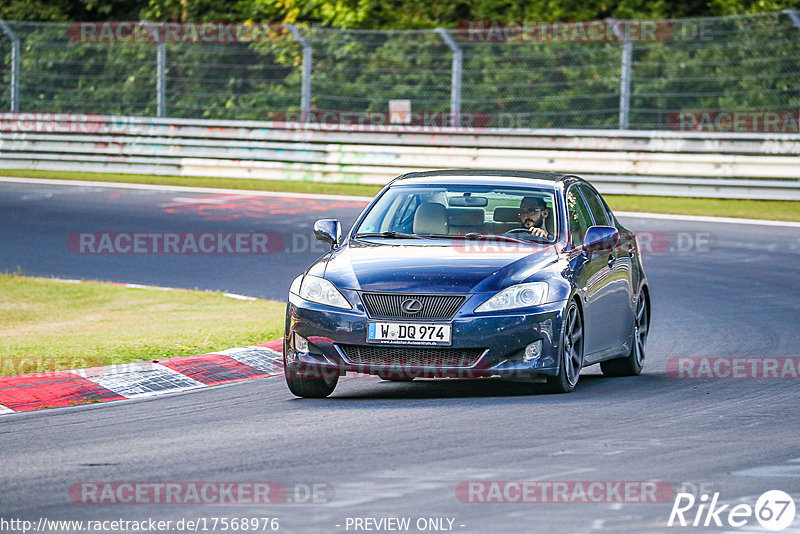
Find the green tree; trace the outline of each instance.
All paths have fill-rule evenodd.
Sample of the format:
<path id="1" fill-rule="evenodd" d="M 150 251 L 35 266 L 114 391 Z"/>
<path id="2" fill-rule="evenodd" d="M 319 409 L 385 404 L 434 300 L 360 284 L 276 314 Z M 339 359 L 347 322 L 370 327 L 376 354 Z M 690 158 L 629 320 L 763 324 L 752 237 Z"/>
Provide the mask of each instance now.
<path id="1" fill-rule="evenodd" d="M 0 5 L 0 19 L 15 21 L 32 21 L 53 22 L 76 21 L 116 20 L 138 20 L 142 11 L 147 5 L 147 0 L 1 0 Z"/>

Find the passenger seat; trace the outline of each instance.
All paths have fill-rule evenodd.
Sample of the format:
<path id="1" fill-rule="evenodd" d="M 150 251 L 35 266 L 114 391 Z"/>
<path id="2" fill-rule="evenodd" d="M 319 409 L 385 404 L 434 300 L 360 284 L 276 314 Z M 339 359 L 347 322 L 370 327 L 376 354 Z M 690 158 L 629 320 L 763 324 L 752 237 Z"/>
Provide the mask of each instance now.
<path id="1" fill-rule="evenodd" d="M 441 204 L 429 202 L 421 204 L 417 209 L 414 216 L 413 227 L 414 234 L 448 234 L 448 229 L 447 214 L 445 206 Z"/>

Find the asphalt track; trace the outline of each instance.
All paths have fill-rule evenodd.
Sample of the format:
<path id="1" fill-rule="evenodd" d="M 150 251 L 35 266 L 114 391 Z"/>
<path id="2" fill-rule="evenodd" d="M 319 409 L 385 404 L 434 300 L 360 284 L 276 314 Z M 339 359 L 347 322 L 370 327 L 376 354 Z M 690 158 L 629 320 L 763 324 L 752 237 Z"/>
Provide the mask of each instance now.
<path id="1" fill-rule="evenodd" d="M 347 517 L 363 517 L 454 518 L 453 531 L 466 533 L 695 532 L 764 532 L 752 517 L 743 528 L 666 527 L 673 499 L 658 503 L 464 503 L 455 492 L 463 481 L 666 481 L 675 489 L 719 494 L 719 504 L 750 503 L 766 490 L 783 489 L 800 505 L 800 382 L 795 379 L 677 379 L 666 372 L 670 357 L 797 358 L 800 345 L 800 231 L 796 228 L 625 218 L 627 227 L 651 237 L 656 249 L 643 258 L 653 295 L 653 319 L 644 374 L 634 378 L 603 379 L 595 368 L 585 369 L 577 391 L 568 395 L 544 395 L 534 386 L 491 381 L 418 381 L 407 385 L 357 377 L 343 379 L 331 399 L 295 400 L 278 377 L 156 398 L 7 415 L 0 418 L 0 519 L 135 520 L 228 517 L 278 517 L 281 532 L 346 532 Z M 320 199 L 290 213 L 283 201 L 267 207 L 251 198 L 215 198 L 216 211 L 205 195 L 0 183 L 0 270 L 13 271 L 19 265 L 26 274 L 226 290 L 263 297 L 283 298 L 291 278 L 319 252 L 298 248 L 267 255 L 83 255 L 70 253 L 65 242 L 74 232 L 269 231 L 291 236 L 309 232 L 316 215 L 352 221 L 361 207 Z M 67 490 L 82 481 L 274 481 L 286 485 L 320 483 L 331 489 L 328 502 L 264 505 L 100 505 L 72 503 Z M 799 519 L 782 532 L 800 532 Z"/>
<path id="2" fill-rule="evenodd" d="M 0 272 L 12 272 L 19 268 L 25 275 L 98 280 L 226 291 L 263 298 L 284 300 L 291 280 L 329 247 L 313 238 L 312 225 L 317 218 L 334 217 L 350 225 L 366 203 L 362 201 L 342 200 L 322 202 L 316 199 L 242 194 L 195 193 L 109 188 L 27 185 L 0 182 Z M 92 254 L 90 247 L 80 248 L 80 234 L 196 234 L 221 232 L 232 235 L 223 254 L 142 254 L 117 252 L 132 244 L 126 240 L 112 253 Z M 237 253 L 235 235 L 255 233 L 267 233 L 267 253 Z M 100 251 L 98 236 L 94 250 Z"/>

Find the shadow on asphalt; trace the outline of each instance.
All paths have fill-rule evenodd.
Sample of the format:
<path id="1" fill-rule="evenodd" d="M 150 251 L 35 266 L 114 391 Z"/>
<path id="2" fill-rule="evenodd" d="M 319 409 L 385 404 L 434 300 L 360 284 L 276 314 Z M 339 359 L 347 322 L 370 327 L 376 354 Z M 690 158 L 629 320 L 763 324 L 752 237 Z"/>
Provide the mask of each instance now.
<path id="1" fill-rule="evenodd" d="M 549 392 L 546 384 L 510 382 L 492 378 L 468 380 L 462 379 L 418 379 L 411 382 L 392 382 L 369 378 L 342 379 L 333 395 L 325 400 L 332 401 L 391 399 L 424 399 L 518 397 L 541 397 L 554 400 L 574 401 L 581 399 L 596 399 L 599 395 L 630 398 L 648 398 L 658 391 L 677 389 L 676 381 L 665 374 L 644 374 L 637 377 L 610 378 L 597 374 L 583 374 L 575 390 L 568 394 L 554 394 Z"/>

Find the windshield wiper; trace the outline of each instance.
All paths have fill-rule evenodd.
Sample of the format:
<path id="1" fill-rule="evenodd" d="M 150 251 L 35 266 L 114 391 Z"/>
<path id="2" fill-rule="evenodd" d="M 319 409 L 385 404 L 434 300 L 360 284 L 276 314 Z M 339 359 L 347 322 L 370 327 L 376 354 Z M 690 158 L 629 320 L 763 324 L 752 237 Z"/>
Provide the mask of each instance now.
<path id="1" fill-rule="evenodd" d="M 355 236 L 357 238 L 370 237 L 382 237 L 404 239 L 421 239 L 421 237 L 417 235 L 398 232 L 392 231 L 385 231 L 383 232 L 372 232 L 356 233 Z"/>

